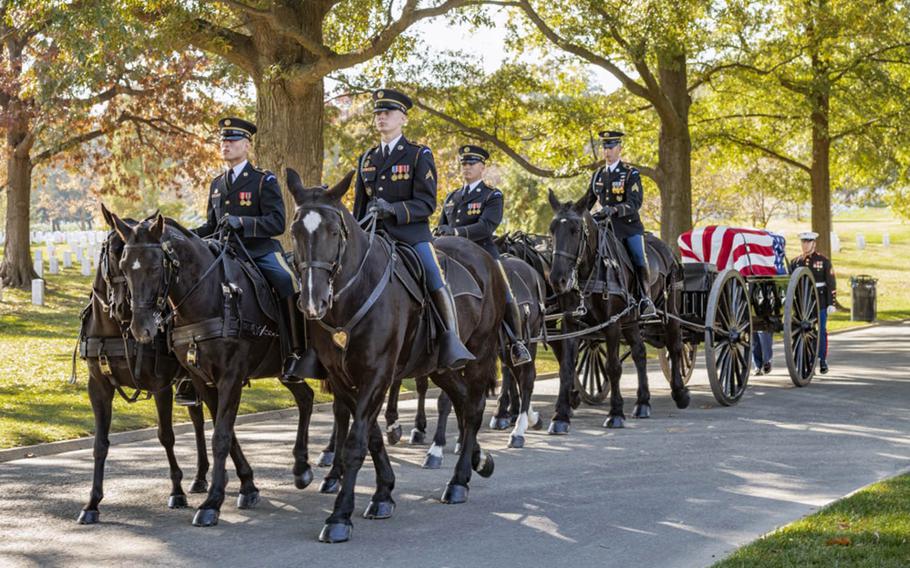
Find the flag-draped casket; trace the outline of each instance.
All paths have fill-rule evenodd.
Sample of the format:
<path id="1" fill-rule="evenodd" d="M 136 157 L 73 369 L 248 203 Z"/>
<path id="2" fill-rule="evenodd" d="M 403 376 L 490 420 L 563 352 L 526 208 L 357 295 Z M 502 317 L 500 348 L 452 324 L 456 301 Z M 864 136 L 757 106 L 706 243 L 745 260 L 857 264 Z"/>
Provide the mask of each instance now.
<path id="1" fill-rule="evenodd" d="M 787 274 L 785 251 L 785 240 L 782 235 L 765 230 L 720 226 L 709 226 L 688 231 L 678 236 L 678 244 L 683 264 L 700 263 L 709 263 L 715 265 L 719 271 L 731 268 L 738 270 L 743 275 L 774 275 Z"/>

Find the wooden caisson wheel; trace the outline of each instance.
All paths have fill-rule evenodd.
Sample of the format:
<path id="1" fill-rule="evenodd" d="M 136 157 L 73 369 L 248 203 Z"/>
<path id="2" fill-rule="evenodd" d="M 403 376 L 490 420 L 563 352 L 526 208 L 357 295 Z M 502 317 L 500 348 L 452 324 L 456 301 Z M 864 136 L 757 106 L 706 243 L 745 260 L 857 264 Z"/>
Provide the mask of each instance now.
<path id="1" fill-rule="evenodd" d="M 687 385 L 693 373 L 694 369 L 698 346 L 696 343 L 691 343 L 683 342 L 682 347 L 681 373 L 683 384 Z M 669 351 L 665 348 L 658 350 L 658 358 L 661 369 L 666 380 L 669 384 L 672 378 Z"/>
<path id="2" fill-rule="evenodd" d="M 807 386 L 813 378 L 818 357 L 820 335 L 819 331 L 820 307 L 815 279 L 808 267 L 799 267 L 790 277 L 785 299 L 783 326 L 785 356 L 789 373 L 793 384 L 799 387 Z"/>
<path id="3" fill-rule="evenodd" d="M 589 338 L 582 338 L 580 342 L 575 377 L 575 387 L 584 403 L 594 406 L 604 405 L 607 401 L 610 391 L 610 385 L 607 373 L 607 356 L 606 343 L 603 339 Z"/>
<path id="4" fill-rule="evenodd" d="M 751 306 L 745 280 L 736 269 L 727 269 L 715 279 L 710 292 L 706 311 L 705 332 L 705 352 L 707 372 L 711 388 L 716 400 L 725 407 L 735 404 L 740 400 L 746 389 L 750 371 L 752 324 Z"/>

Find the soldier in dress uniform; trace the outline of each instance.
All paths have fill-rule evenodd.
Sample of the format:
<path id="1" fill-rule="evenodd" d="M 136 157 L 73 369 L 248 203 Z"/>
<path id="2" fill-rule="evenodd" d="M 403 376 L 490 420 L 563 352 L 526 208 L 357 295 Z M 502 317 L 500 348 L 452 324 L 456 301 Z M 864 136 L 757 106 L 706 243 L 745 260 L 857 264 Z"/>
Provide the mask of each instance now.
<path id="1" fill-rule="evenodd" d="M 306 378 L 325 378 L 325 372 L 319 364 L 314 350 L 306 348 L 304 324 L 302 314 L 296 307 L 296 296 L 299 291 L 298 281 L 286 262 L 281 244 L 275 238 L 285 231 L 286 215 L 280 187 L 274 173 L 254 167 L 248 160 L 252 137 L 258 131 L 254 123 L 234 117 L 220 119 L 219 124 L 221 135 L 221 153 L 227 167 L 226 171 L 218 175 L 210 184 L 206 224 L 192 230 L 201 237 L 209 237 L 221 230 L 232 231 L 237 235 L 267 281 L 276 292 L 281 313 L 281 339 L 288 355 L 283 366 L 281 380 L 285 382 L 299 382 Z M 194 404 L 198 399 L 190 381 L 183 381 L 178 387 L 176 399 L 179 404 Z"/>
<path id="2" fill-rule="evenodd" d="M 465 145 L 459 148 L 459 153 L 465 185 L 460 189 L 452 192 L 446 197 L 436 233 L 442 236 L 459 236 L 474 241 L 492 255 L 503 274 L 507 287 L 506 309 L 505 322 L 513 334 L 510 354 L 513 365 L 520 365 L 531 362 L 531 356 L 524 342 L 522 321 L 519 308 L 514 299 L 509 283 L 499 259 L 499 252 L 493 241 L 494 232 L 501 222 L 503 215 L 503 195 L 501 191 L 486 184 L 483 177 L 489 153 L 481 147 L 472 145 Z"/>
<path id="3" fill-rule="evenodd" d="M 587 191 L 596 196 L 600 209 L 594 212 L 594 218 L 599 221 L 613 217 L 612 227 L 617 238 L 622 241 L 634 265 L 638 281 L 640 312 L 642 317 L 656 317 L 656 311 L 648 291 L 649 272 L 644 243 L 644 228 L 638 212 L 643 202 L 643 193 L 639 170 L 620 160 L 624 132 L 607 130 L 599 133 L 602 142 L 605 165 L 598 168 L 591 177 Z"/>
<path id="4" fill-rule="evenodd" d="M 377 229 L 386 231 L 390 237 L 414 247 L 425 270 L 430 295 L 441 317 L 444 329 L 440 337 L 440 366 L 449 369 L 461 368 L 474 357 L 459 338 L 454 298 L 444 278 L 434 250 L 428 220 L 436 208 L 437 174 L 432 152 L 428 147 L 410 142 L 402 135 L 402 129 L 407 122 L 407 112 L 412 106 L 412 100 L 403 93 L 390 89 L 380 89 L 373 92 L 374 124 L 380 136 L 380 144 L 369 149 L 359 157 L 355 187 L 354 217 L 360 220 L 373 212 L 377 218 Z"/>
<path id="5" fill-rule="evenodd" d="M 800 267 L 808 267 L 812 272 L 815 279 L 820 305 L 819 332 L 819 369 L 821 374 L 826 374 L 828 370 L 827 359 L 827 331 L 826 326 L 828 315 L 835 312 L 836 286 L 835 275 L 831 261 L 826 257 L 816 251 L 818 233 L 810 231 L 800 234 L 802 254 L 791 262 L 790 267 L 791 273 Z"/>

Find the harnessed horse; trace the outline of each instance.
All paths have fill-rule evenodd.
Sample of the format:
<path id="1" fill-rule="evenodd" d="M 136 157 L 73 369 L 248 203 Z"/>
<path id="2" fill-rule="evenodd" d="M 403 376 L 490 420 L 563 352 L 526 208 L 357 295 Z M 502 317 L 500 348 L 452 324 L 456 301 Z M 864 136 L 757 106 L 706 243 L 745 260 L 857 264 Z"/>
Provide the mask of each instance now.
<path id="1" fill-rule="evenodd" d="M 197 510 L 193 520 L 194 526 L 211 526 L 217 524 L 226 489 L 226 458 L 229 452 L 235 463 L 241 483 L 237 506 L 242 509 L 255 507 L 261 499 L 251 469 L 233 432 L 243 385 L 253 378 L 277 377 L 281 369 L 282 358 L 277 334 L 273 331 L 278 315 L 270 293 L 259 298 L 257 290 L 267 290 L 267 285 L 255 269 L 234 258 L 228 246 L 200 238 L 177 223 L 159 215 L 132 228 L 112 214 L 113 226 L 125 243 L 120 263 L 131 294 L 132 319 L 130 329 L 139 343 L 149 343 L 158 328 L 168 328 L 171 347 L 210 409 L 214 421 L 212 482 L 206 499 Z M 306 383 L 285 383 L 295 399 L 299 412 L 293 471 L 295 486 L 304 489 L 314 478 L 307 457 L 307 439 L 314 394 Z"/>
<path id="2" fill-rule="evenodd" d="M 316 324 L 310 337 L 322 363 L 326 366 L 335 400 L 334 408 L 338 443 L 336 459 L 329 475 L 342 482 L 333 510 L 319 536 L 322 542 L 342 542 L 351 538 L 355 482 L 368 450 L 376 469 L 377 488 L 363 516 L 370 519 L 389 518 L 396 507 L 392 495 L 394 476 L 377 419 L 386 394 L 395 377 L 428 375 L 450 396 L 455 406 L 464 439 L 464 448 L 441 500 L 445 503 L 466 502 L 472 466 L 482 477 L 493 474 L 493 458 L 482 451 L 476 439 L 482 420 L 486 393 L 495 382 L 496 340 L 504 313 L 505 283 L 492 258 L 481 248 L 462 239 L 439 239 L 437 249 L 466 267 L 479 291 L 479 298 L 455 292 L 460 336 L 467 339 L 467 347 L 476 358 L 459 372 L 438 369 L 438 350 L 435 341 L 425 341 L 427 302 L 412 293 L 397 244 L 365 232 L 340 201 L 350 186 L 353 171 L 332 189 L 304 188 L 296 171 L 287 170 L 287 183 L 297 205 L 291 230 L 295 243 L 295 262 L 302 282 L 299 306 L 307 319 Z"/>

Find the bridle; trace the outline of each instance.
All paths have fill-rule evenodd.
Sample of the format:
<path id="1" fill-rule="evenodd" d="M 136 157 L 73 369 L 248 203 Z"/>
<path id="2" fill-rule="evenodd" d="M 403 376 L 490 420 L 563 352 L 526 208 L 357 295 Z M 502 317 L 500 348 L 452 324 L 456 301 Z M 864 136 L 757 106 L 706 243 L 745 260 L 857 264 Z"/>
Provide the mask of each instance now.
<path id="1" fill-rule="evenodd" d="M 107 289 L 106 300 L 102 298 L 100 293 L 93 285 L 92 290 L 93 294 L 102 306 L 103 311 L 107 312 L 114 318 L 113 309 L 116 303 L 115 296 L 115 287 L 126 287 L 126 277 L 122 273 L 116 276 L 111 275 L 110 249 L 111 245 L 111 240 L 115 237 L 112 232 L 103 243 L 100 259 L 100 272 Z M 125 295 L 129 296 L 128 288 Z"/>
<path id="2" fill-rule="evenodd" d="M 562 251 L 557 247 L 555 233 L 553 237 L 553 256 L 567 258 L 572 265 L 573 289 L 577 290 L 579 285 L 578 271 L 583 260 L 588 243 L 589 233 L 588 225 L 583 215 L 580 219 L 582 229 L 580 238 L 574 254 Z"/>

